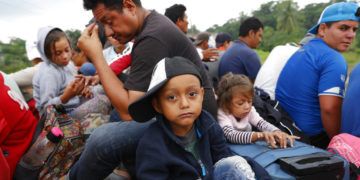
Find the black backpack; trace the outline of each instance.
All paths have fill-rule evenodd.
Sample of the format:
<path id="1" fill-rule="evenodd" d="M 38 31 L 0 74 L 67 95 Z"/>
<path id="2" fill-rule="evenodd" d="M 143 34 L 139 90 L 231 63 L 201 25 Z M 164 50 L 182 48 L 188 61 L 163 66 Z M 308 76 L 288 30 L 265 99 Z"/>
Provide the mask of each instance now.
<path id="1" fill-rule="evenodd" d="M 254 106 L 256 110 L 263 119 L 272 124 L 278 128 L 282 131 L 287 133 L 291 135 L 294 135 L 300 137 L 299 141 L 309 144 L 310 142 L 309 138 L 297 127 L 288 114 L 280 105 L 278 101 L 271 100 L 269 96 L 266 94 L 260 93 L 256 93 L 253 99 L 253 106 Z"/>

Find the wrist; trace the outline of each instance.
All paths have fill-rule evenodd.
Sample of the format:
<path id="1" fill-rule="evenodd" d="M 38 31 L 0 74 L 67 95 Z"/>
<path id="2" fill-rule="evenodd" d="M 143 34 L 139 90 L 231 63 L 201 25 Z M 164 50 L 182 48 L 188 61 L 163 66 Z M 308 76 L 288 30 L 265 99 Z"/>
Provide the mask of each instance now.
<path id="1" fill-rule="evenodd" d="M 257 141 L 258 140 L 262 140 L 264 136 L 262 132 L 256 132 Z"/>
<path id="2" fill-rule="evenodd" d="M 68 102 L 70 98 L 65 94 L 62 94 L 60 97 L 61 103 L 65 104 L 66 103 Z"/>

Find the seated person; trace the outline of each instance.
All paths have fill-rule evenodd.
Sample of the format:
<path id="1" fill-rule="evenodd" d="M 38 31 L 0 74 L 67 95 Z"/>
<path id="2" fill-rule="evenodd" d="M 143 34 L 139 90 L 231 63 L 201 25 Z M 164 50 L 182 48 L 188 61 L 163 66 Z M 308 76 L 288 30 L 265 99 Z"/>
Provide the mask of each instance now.
<path id="1" fill-rule="evenodd" d="M 232 175 L 225 178 L 234 179 L 255 179 L 255 174 L 245 159 L 239 156 L 233 156 L 227 145 L 220 127 L 208 112 L 202 110 L 202 104 L 204 92 L 202 85 L 202 80 L 199 71 L 196 67 L 190 60 L 180 57 L 174 57 L 172 58 L 165 58 L 158 62 L 154 69 L 149 88 L 145 95 L 130 105 L 129 110 L 130 115 L 138 122 L 145 122 L 156 116 L 157 121 L 150 126 L 142 137 L 137 148 L 136 155 L 136 174 L 138 179 L 221 179 L 230 174 Z"/>
<path id="2" fill-rule="evenodd" d="M 0 97 L 1 101 L 0 106 L 0 179 L 6 179 L 7 175 L 11 180 L 15 171 L 16 166 L 22 156 L 28 148 L 31 142 L 37 123 L 37 121 L 33 115 L 29 108 L 27 104 L 21 97 L 19 93 L 8 87 L 10 87 L 4 80 L 2 73 L 0 73 Z"/>
<path id="3" fill-rule="evenodd" d="M 41 57 L 36 47 L 36 41 L 34 40 L 27 40 L 25 46 L 26 52 L 29 62 L 30 60 L 33 66 L 32 67 L 28 67 L 19 71 L 9 74 L 9 75 L 16 83 L 20 89 L 24 97 L 27 102 L 33 98 L 33 88 L 32 80 L 34 76 L 35 73 L 37 72 L 42 61 Z"/>
<path id="4" fill-rule="evenodd" d="M 256 77 L 254 84 L 255 87 L 261 89 L 267 93 L 269 95 L 271 100 L 275 100 L 275 90 L 278 79 L 281 72 L 283 68 L 289 59 L 300 47 L 304 45 L 316 36 L 310 33 L 307 33 L 303 39 L 299 42 L 299 45 L 295 43 L 288 43 L 284 45 L 279 45 L 273 48 L 263 64 L 260 69 Z"/>
<path id="5" fill-rule="evenodd" d="M 216 61 L 219 57 L 219 53 L 217 49 L 215 48 L 210 48 L 209 45 L 210 34 L 209 34 L 206 32 L 202 32 L 197 35 L 194 44 L 200 57 L 204 62 L 211 61 Z"/>
<path id="6" fill-rule="evenodd" d="M 351 134 L 355 136 L 360 137 L 360 112 L 358 108 L 360 107 L 360 103 L 359 99 L 360 95 L 360 64 L 357 64 L 355 68 L 352 71 L 349 78 L 349 81 L 345 96 L 343 102 L 342 110 L 341 129 L 341 133 L 346 133 Z"/>
<path id="7" fill-rule="evenodd" d="M 33 80 L 34 88 L 34 98 L 36 102 L 36 107 L 40 113 L 46 106 L 54 104 L 54 105 L 61 104 L 63 105 L 65 109 L 72 117 L 80 119 L 89 113 L 97 113 L 108 114 L 110 107 L 110 103 L 106 96 L 102 94 L 93 94 L 91 87 L 85 85 L 85 78 L 81 76 L 75 78 L 76 72 L 74 65 L 70 63 L 71 55 L 71 49 L 68 37 L 66 35 L 61 29 L 52 27 L 44 27 L 39 30 L 38 37 L 38 49 L 44 62 L 41 65 Z"/>
<path id="8" fill-rule="evenodd" d="M 218 112 L 218 121 L 224 132 L 226 138 L 229 142 L 242 144 L 255 142 L 260 140 L 264 140 L 273 148 L 277 148 L 279 144 L 281 148 L 286 148 L 289 139 L 291 147 L 293 144 L 294 139 L 298 139 L 298 137 L 289 135 L 283 132 L 273 125 L 263 119 L 256 111 L 252 105 L 252 101 L 254 93 L 253 85 L 247 76 L 243 75 L 228 73 L 221 78 L 217 91 L 219 111 Z M 255 132 L 251 130 L 255 127 L 262 132 Z"/>

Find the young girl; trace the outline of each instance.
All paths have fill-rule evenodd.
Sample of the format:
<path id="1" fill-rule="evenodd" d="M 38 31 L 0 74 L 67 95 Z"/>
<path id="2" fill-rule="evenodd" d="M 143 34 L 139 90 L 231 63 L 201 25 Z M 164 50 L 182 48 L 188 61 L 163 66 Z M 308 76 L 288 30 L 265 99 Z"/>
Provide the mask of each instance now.
<path id="1" fill-rule="evenodd" d="M 252 105 L 253 93 L 254 92 L 253 85 L 247 76 L 228 73 L 221 78 L 217 91 L 219 109 L 218 112 L 218 121 L 223 130 L 227 140 L 232 143 L 241 143 L 239 144 L 252 143 L 260 140 L 264 140 L 273 148 L 277 148 L 279 144 L 281 148 L 286 148 L 288 139 L 292 147 L 294 139 L 298 139 L 298 137 L 289 135 L 283 132 L 276 127 L 261 118 Z M 253 127 L 256 127 L 260 132 L 251 131 Z"/>
<path id="2" fill-rule="evenodd" d="M 36 102 L 36 107 L 40 113 L 46 106 L 54 104 L 54 105 L 61 104 L 63 105 L 68 113 L 74 117 L 80 118 L 91 112 L 108 113 L 111 104 L 105 95 L 94 95 L 94 99 L 87 101 L 77 95 L 81 95 L 88 98 L 93 96 L 90 87 L 85 86 L 85 78 L 81 76 L 74 77 L 76 74 L 76 70 L 74 65 L 70 61 L 72 54 L 69 40 L 66 35 L 61 29 L 52 27 L 44 27 L 39 30 L 38 37 L 37 47 L 44 62 L 40 67 L 33 80 L 34 90 L 34 98 Z"/>

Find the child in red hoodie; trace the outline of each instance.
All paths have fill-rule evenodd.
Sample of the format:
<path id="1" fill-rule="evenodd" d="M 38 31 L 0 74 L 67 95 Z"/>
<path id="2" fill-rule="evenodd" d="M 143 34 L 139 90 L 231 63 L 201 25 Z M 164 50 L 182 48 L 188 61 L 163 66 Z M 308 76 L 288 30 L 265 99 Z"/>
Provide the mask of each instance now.
<path id="1" fill-rule="evenodd" d="M 12 179 L 17 163 L 28 148 L 31 142 L 37 123 L 37 121 L 34 117 L 25 101 L 21 99 L 17 93 L 13 91 L 5 84 L 3 75 L 0 72 L 0 97 L 1 101 L 0 106 L 0 180 Z"/>

